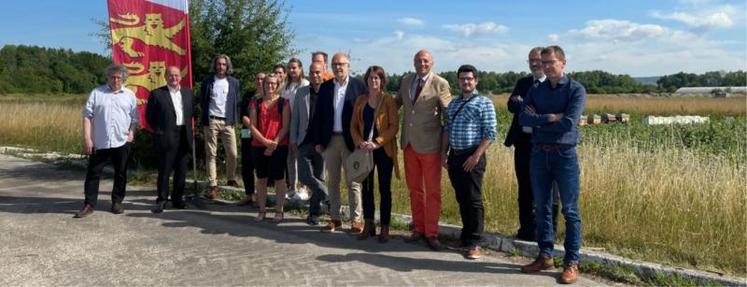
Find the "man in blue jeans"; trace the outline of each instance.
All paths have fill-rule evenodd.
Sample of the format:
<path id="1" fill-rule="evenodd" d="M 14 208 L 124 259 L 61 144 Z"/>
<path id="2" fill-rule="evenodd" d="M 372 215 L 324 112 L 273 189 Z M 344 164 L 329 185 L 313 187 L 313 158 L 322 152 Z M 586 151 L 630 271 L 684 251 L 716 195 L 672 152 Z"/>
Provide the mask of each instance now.
<path id="1" fill-rule="evenodd" d="M 533 147 L 530 166 L 532 178 L 532 188 L 536 208 L 537 240 L 540 251 L 535 261 L 520 268 L 523 273 L 531 273 L 553 268 L 553 253 L 554 231 L 552 225 L 552 182 L 557 181 L 562 205 L 562 210 L 566 223 L 564 269 L 557 281 L 567 284 L 575 282 L 578 275 L 578 263 L 581 238 L 581 224 L 578 206 L 579 191 L 579 165 L 575 147 L 579 141 L 578 123 L 584 106 L 586 95 L 585 88 L 577 81 L 569 79 L 564 73 L 566 59 L 563 50 L 558 46 L 550 46 L 543 49 L 541 53 L 542 64 L 547 80 L 529 91 L 523 105 L 523 109 L 519 117 L 519 125 L 533 127 L 532 141 Z"/>

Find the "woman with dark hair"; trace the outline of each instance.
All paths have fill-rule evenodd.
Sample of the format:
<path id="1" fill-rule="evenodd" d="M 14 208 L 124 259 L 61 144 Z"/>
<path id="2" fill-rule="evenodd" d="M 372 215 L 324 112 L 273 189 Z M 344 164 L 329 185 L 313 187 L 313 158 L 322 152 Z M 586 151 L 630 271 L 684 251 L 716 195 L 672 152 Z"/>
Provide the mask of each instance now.
<path id="1" fill-rule="evenodd" d="M 292 58 L 288 61 L 287 68 L 287 74 L 285 82 L 285 86 L 282 90 L 281 96 L 290 103 L 294 103 L 296 97 L 296 93 L 299 88 L 309 85 L 309 81 L 304 78 L 303 66 L 301 61 L 296 58 Z M 297 189 L 297 151 L 292 148 L 288 152 L 287 163 L 286 178 L 289 191 L 288 197 L 293 196 L 299 199 L 304 200 L 310 199 L 306 191 Z M 291 119 L 293 112 L 297 112 L 291 109 Z"/>
<path id="2" fill-rule="evenodd" d="M 367 69 L 364 79 L 368 87 L 368 92 L 357 98 L 354 107 L 351 125 L 351 135 L 356 148 L 373 151 L 374 169 L 377 170 L 380 196 L 380 216 L 381 230 L 377 241 L 383 243 L 388 241 L 391 212 L 391 177 L 393 168 L 398 179 L 400 177 L 397 161 L 397 152 L 396 135 L 398 131 L 398 120 L 395 101 L 393 97 L 382 92 L 386 84 L 386 77 L 383 68 L 376 66 L 372 66 Z M 374 195 L 374 174 L 373 169 L 362 184 L 362 199 L 365 224 L 362 233 L 357 237 L 360 241 L 376 235 L 376 227 L 374 219 L 375 208 Z"/>
<path id="3" fill-rule="evenodd" d="M 283 210 L 285 199 L 286 187 L 284 178 L 285 176 L 286 160 L 288 153 L 288 134 L 290 118 L 290 110 L 288 102 L 280 96 L 278 86 L 279 78 L 274 74 L 268 74 L 264 82 L 264 93 L 262 97 L 255 100 L 250 109 L 252 141 L 252 158 L 256 172 L 257 180 L 256 184 L 257 196 L 257 203 L 259 210 L 256 221 L 264 220 L 266 212 L 266 201 L 268 180 L 273 180 L 276 191 L 276 204 L 274 221 L 278 223 L 283 220 Z"/>

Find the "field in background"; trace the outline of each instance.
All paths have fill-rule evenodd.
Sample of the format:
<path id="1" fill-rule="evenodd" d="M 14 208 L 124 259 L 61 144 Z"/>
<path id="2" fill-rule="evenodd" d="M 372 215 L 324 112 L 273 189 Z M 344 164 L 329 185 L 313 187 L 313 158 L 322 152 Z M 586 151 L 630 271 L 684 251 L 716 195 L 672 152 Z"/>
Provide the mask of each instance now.
<path id="1" fill-rule="evenodd" d="M 747 273 L 745 237 L 747 221 L 745 204 L 747 137 L 747 118 L 745 114 L 745 98 L 657 98 L 593 96 L 589 98 L 587 113 L 624 111 L 631 114 L 631 123 L 582 127 L 582 143 L 578 149 L 581 162 L 581 211 L 583 227 L 583 246 L 604 248 L 613 253 L 635 258 L 725 273 L 743 275 Z M 28 146 L 46 150 L 76 153 L 80 152 L 80 111 L 86 96 L 66 96 L 61 98 L 0 96 L 0 144 Z M 505 109 L 505 96 L 495 98 L 499 119 L 499 138 L 489 151 L 489 162 L 484 184 L 486 230 L 506 235 L 513 235 L 518 227 L 516 188 L 511 149 L 503 147 L 502 143 L 510 118 Z M 713 116 L 709 124 L 687 126 L 644 126 L 641 117 L 648 115 L 688 114 Z M 452 188 L 444 171 L 442 179 L 442 220 L 457 224 L 461 223 Z M 409 198 L 402 180 L 393 181 L 394 211 L 407 214 L 409 210 Z M 557 237 L 563 239 L 563 227 Z"/>

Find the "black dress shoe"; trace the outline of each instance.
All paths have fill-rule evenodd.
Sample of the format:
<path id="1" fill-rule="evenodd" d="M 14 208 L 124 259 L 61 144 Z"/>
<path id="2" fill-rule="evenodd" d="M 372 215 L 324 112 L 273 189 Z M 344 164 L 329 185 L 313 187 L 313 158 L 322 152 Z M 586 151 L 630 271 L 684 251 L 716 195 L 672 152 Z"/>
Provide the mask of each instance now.
<path id="1" fill-rule="evenodd" d="M 167 201 L 163 201 L 161 202 L 157 202 L 154 208 L 152 209 L 151 210 L 152 213 L 157 213 L 155 214 L 161 213 L 166 209 L 166 205 Z"/>
<path id="2" fill-rule="evenodd" d="M 426 242 L 428 246 L 431 250 L 438 251 L 443 250 L 443 246 L 442 245 L 436 236 L 432 236 L 434 237 L 430 237 L 426 238 Z"/>
<path id="3" fill-rule="evenodd" d="M 124 213 L 124 208 L 122 203 L 120 202 L 113 202 L 110 211 L 114 214 L 120 214 Z"/>
<path id="4" fill-rule="evenodd" d="M 182 201 L 172 201 L 172 208 L 177 209 L 185 209 L 187 208 L 186 204 Z"/>
<path id="5" fill-rule="evenodd" d="M 83 218 L 88 216 L 94 212 L 94 209 L 92 205 L 88 204 L 84 204 L 84 205 L 74 216 L 74 218 Z"/>

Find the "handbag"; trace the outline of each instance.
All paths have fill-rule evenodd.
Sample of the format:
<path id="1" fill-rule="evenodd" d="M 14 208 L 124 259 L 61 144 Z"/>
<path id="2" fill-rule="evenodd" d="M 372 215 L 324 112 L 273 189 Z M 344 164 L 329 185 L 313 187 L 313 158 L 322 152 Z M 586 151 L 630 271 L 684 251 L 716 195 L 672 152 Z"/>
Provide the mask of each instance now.
<path id="1" fill-rule="evenodd" d="M 373 156 L 372 151 L 356 148 L 345 160 L 345 168 L 346 178 L 351 181 L 359 183 L 365 180 L 372 171 L 374 167 Z M 375 118 L 372 120 L 371 129 L 367 140 L 370 141 L 373 136 Z"/>

